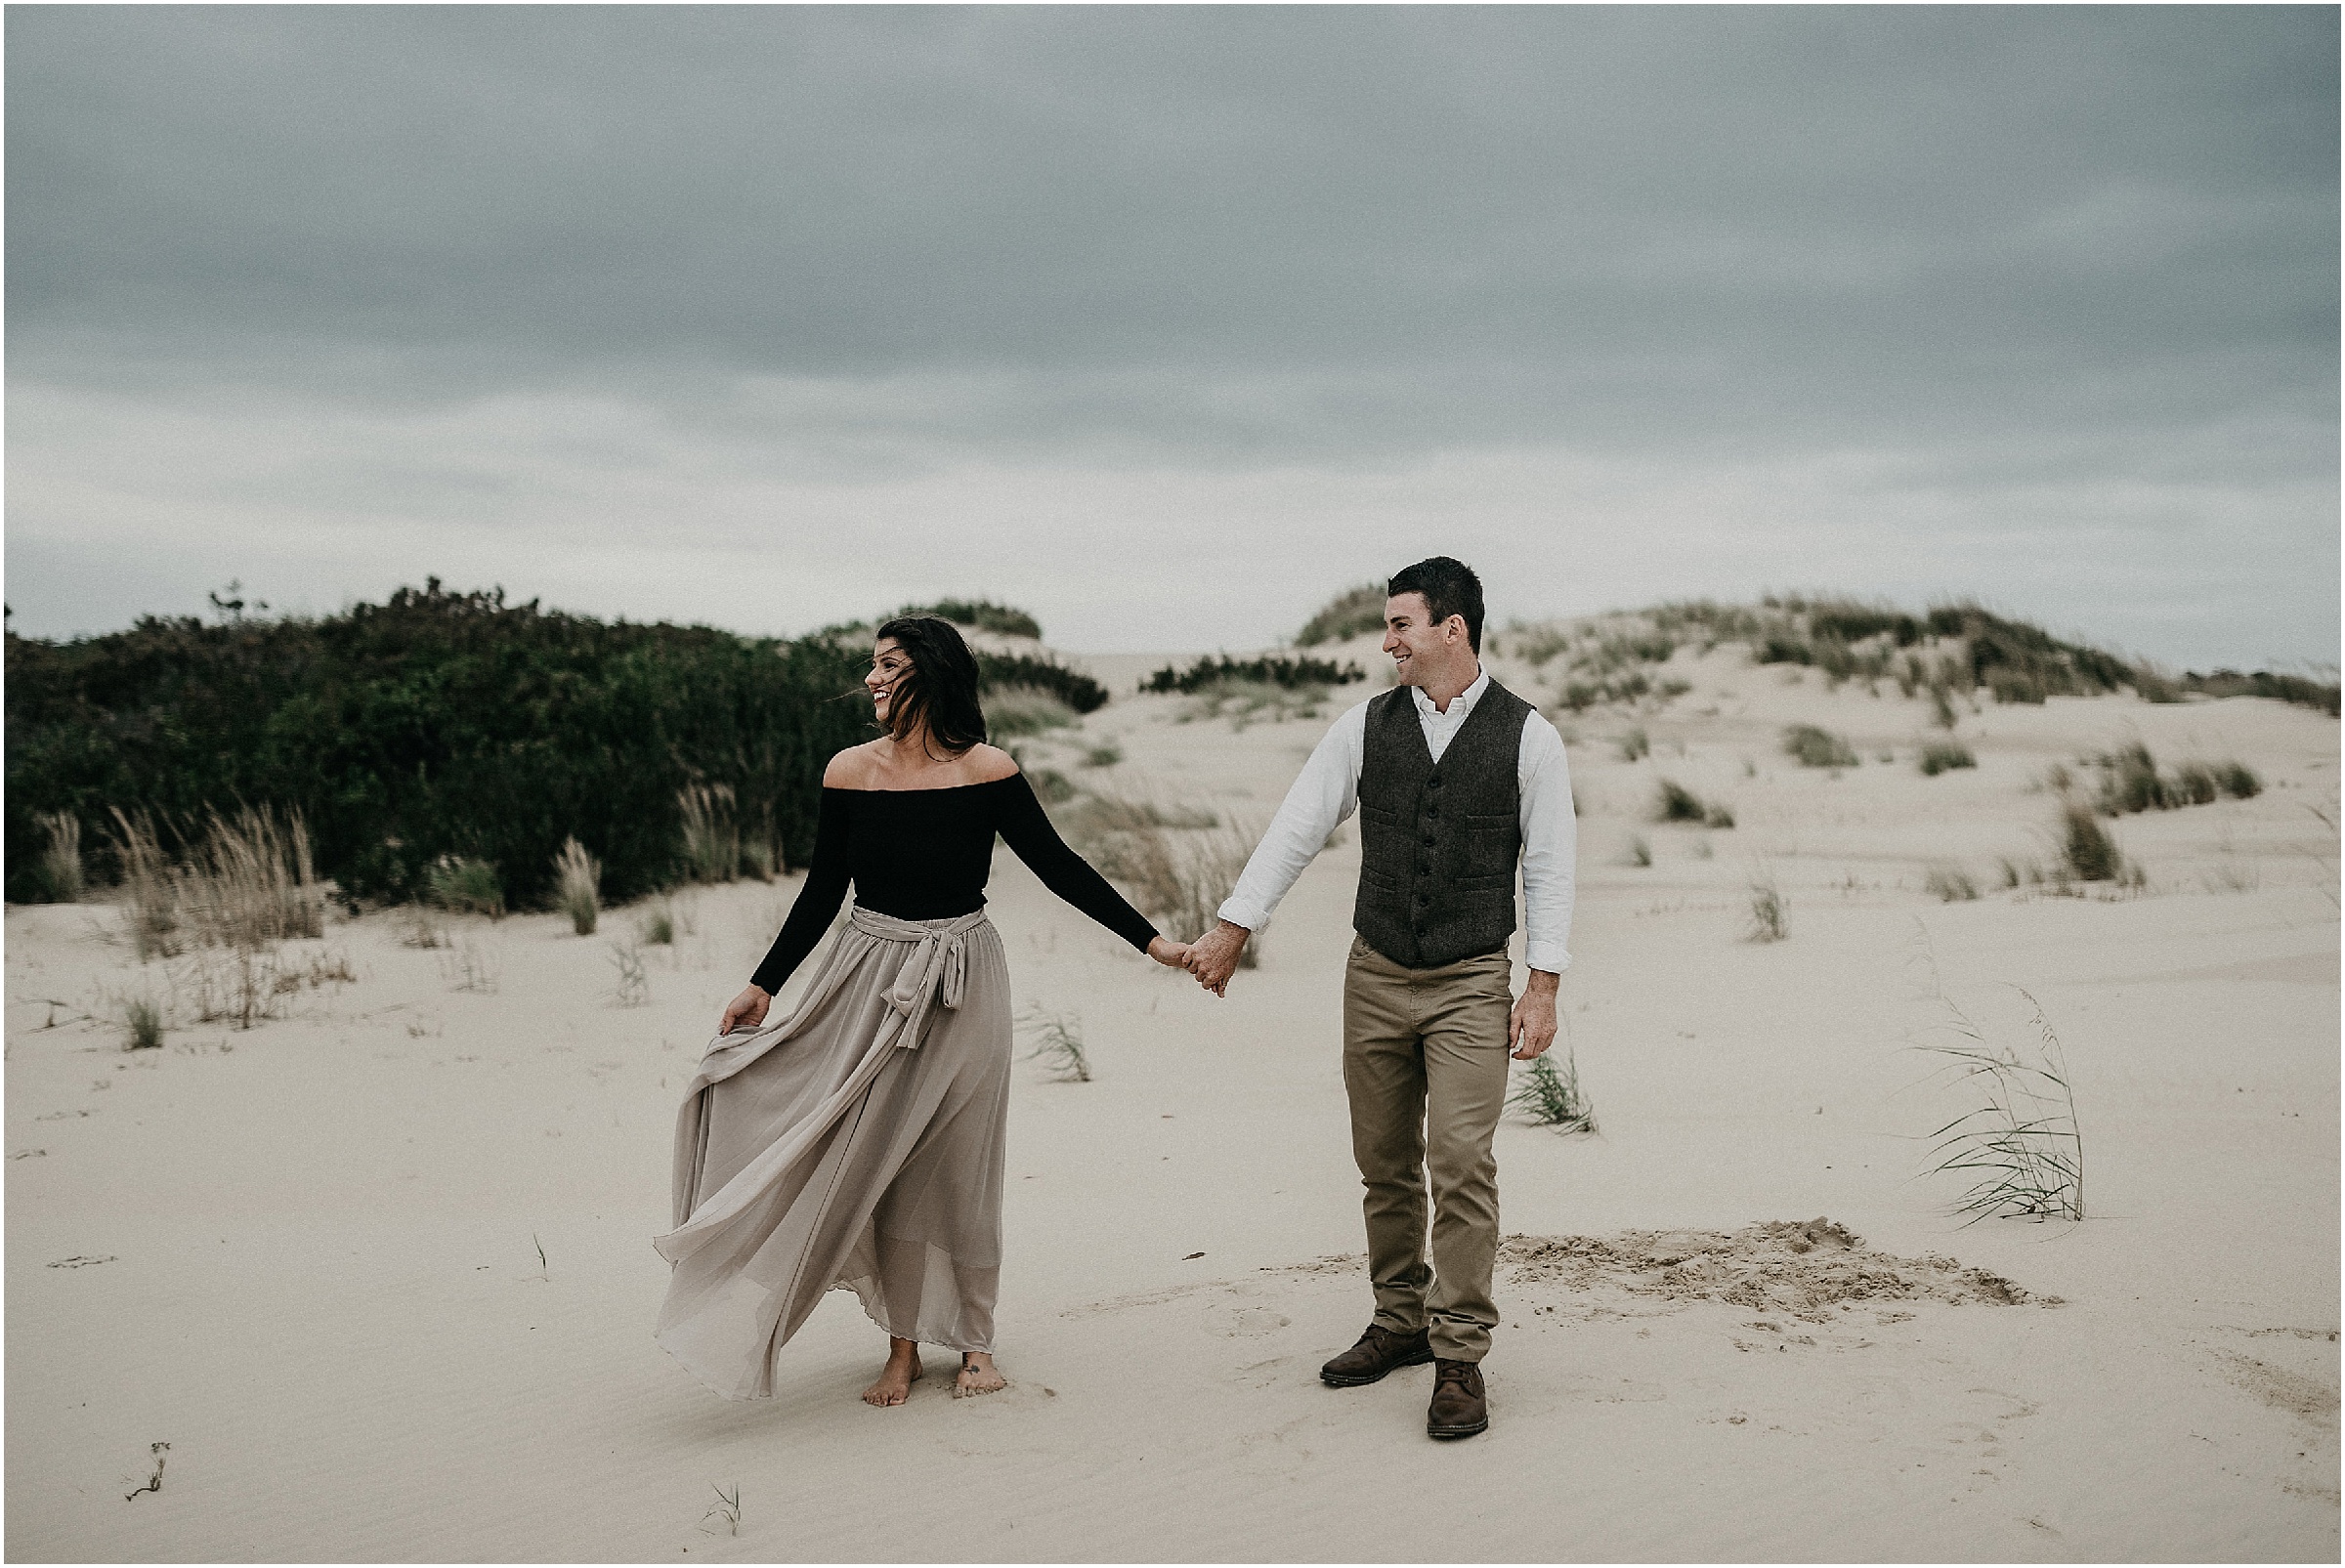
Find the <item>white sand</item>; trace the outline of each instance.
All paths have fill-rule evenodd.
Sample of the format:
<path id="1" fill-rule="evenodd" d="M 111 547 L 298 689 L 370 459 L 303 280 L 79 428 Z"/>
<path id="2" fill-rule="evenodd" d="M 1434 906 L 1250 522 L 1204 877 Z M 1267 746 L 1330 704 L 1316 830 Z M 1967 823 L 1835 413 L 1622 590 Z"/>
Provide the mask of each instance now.
<path id="1" fill-rule="evenodd" d="M 2336 722 L 2252 699 L 2157 707 L 2110 698 L 1963 715 L 1978 770 L 1920 777 L 1927 705 L 1740 665 L 1724 652 L 1672 665 L 1697 686 L 1660 717 L 1567 720 L 1583 822 L 1581 901 L 1564 1017 L 1602 1133 L 1572 1139 L 1510 1120 L 1498 1139 L 1508 1232 L 1582 1239 L 1828 1217 L 1894 1258 L 1952 1257 L 2064 1305 L 1863 1297 L 1814 1315 L 1652 1289 L 1650 1271 L 1505 1264 L 1487 1435 L 1442 1446 L 1422 1435 L 1427 1371 L 1339 1392 L 1314 1377 L 1369 1315 L 1337 1055 L 1337 998 L 1357 848 L 1349 831 L 1306 874 L 1225 1001 L 1142 961 L 999 857 L 993 900 L 1021 999 L 1080 1015 L 1096 1081 L 1067 1085 L 1022 1065 L 1013 1106 L 999 1396 L 952 1401 L 946 1352 L 904 1409 L 860 1405 L 883 1340 L 843 1293 L 788 1349 L 780 1398 L 735 1405 L 711 1397 L 653 1345 L 674 1098 L 710 1028 L 779 922 L 792 884 L 705 890 L 677 947 L 652 952 L 649 1005 L 617 1007 L 610 945 L 642 911 L 613 911 L 590 941 L 548 914 L 451 925 L 496 971 L 494 994 L 450 989 L 457 954 L 403 948 L 397 912 L 330 928 L 360 976 L 249 1032 L 190 1025 L 133 1056 L 114 1028 L 73 1020 L 161 978 L 136 965 L 107 906 L 8 911 L 8 1554 L 19 1559 L 2336 1558 L 2338 1551 L 2338 866 Z M 1967 1107 L 1933 1072 L 1931 969 L 1994 1040 L 2026 1044 L 2030 993 L 2065 1046 L 2087 1142 L 2090 1218 L 2081 1225 L 1952 1219 L 1953 1180 L 1921 1176 L 1925 1132 Z M 1928 863 L 1956 861 L 1991 889 L 1998 857 L 2048 859 L 2044 766 L 2138 735 L 2164 760 L 2238 755 L 2264 773 L 2264 795 L 2116 822 L 2151 886 L 2121 899 L 2004 893 L 1944 905 L 1920 890 Z M 1178 699 L 1124 698 L 1029 760 L 1264 819 L 1325 722 L 1177 724 Z M 1798 719 L 1851 734 L 1867 760 L 1836 778 L 1792 765 L 1774 736 Z M 1732 832 L 1642 822 L 1658 775 L 1733 804 Z M 1789 901 L 1790 940 L 1748 944 L 1747 882 L 1769 872 Z M 1609 740 L 1639 723 L 1654 756 L 1625 764 Z M 1085 771 L 1078 748 L 1111 737 L 1128 760 Z M 161 1489 L 125 1499 L 170 1443 Z M 1831 1246 L 1778 1263 L 1847 1270 Z M 707 1510 L 738 1486 L 739 1536 Z M 1122 691 L 1141 662 L 1097 660 Z"/>

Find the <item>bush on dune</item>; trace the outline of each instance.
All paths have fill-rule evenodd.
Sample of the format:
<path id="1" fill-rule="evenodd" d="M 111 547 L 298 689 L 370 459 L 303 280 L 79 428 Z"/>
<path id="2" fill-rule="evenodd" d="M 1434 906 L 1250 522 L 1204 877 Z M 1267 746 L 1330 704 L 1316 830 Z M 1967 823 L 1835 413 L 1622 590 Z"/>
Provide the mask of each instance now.
<path id="1" fill-rule="evenodd" d="M 111 807 L 151 815 L 166 836 L 240 801 L 269 802 L 301 814 L 320 874 L 335 878 L 346 897 L 420 897 L 430 869 L 450 855 L 496 866 L 507 900 L 533 905 L 550 894 L 559 845 L 572 834 L 601 850 L 608 897 L 623 901 L 671 882 L 684 869 L 679 790 L 695 781 L 732 787 L 745 828 L 796 865 L 810 859 L 821 770 L 831 753 L 871 734 L 859 683 L 868 653 L 818 637 L 786 644 L 704 627 L 610 622 L 505 603 L 503 592 L 452 593 L 432 582 L 323 619 L 144 619 L 128 631 L 63 644 L 7 636 L 7 852 L 12 899 L 45 840 L 38 814 L 62 811 L 102 831 Z"/>
<path id="2" fill-rule="evenodd" d="M 1313 647 L 1331 641 L 1342 641 L 1370 632 L 1381 632 L 1385 629 L 1386 583 L 1380 580 L 1365 582 L 1342 594 L 1315 613 L 1297 635 L 1296 644 L 1301 647 Z"/>

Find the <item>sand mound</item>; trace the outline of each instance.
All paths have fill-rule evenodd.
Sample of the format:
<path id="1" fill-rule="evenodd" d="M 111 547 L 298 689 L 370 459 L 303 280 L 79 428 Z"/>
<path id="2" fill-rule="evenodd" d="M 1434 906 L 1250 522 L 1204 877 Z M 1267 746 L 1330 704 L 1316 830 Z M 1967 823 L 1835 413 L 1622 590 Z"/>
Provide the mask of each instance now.
<path id="1" fill-rule="evenodd" d="M 1603 1288 L 1686 1302 L 1707 1299 L 1821 1322 L 1841 1303 L 1885 1299 L 2059 1305 L 2059 1297 L 2035 1296 L 2007 1279 L 1942 1257 L 1901 1258 L 1867 1249 L 1859 1237 L 1825 1217 L 1811 1220 L 1758 1222 L 1730 1234 L 1691 1230 L 1623 1232 L 1609 1238 L 1509 1236 L 1499 1252 L 1517 1286 L 1550 1280 L 1575 1292 Z"/>

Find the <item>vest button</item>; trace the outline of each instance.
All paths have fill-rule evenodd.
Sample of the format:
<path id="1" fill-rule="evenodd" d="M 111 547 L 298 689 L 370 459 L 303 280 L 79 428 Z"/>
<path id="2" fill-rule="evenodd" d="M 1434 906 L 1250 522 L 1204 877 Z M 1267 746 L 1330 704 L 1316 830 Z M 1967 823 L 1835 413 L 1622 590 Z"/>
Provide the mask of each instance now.
<path id="1" fill-rule="evenodd" d="M 1427 788 L 1437 790 L 1440 786 L 1441 782 L 1437 773 L 1428 777 L 1427 784 Z"/>

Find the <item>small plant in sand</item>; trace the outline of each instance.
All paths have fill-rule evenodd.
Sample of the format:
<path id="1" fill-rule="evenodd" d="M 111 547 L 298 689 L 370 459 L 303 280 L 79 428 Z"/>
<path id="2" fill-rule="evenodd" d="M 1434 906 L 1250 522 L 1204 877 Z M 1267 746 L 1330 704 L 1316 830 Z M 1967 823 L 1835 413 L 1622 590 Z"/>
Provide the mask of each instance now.
<path id="1" fill-rule="evenodd" d="M 1635 762 L 1650 755 L 1650 743 L 1646 731 L 1641 727 L 1632 729 L 1620 738 L 1617 743 L 1623 762 Z"/>
<path id="2" fill-rule="evenodd" d="M 1079 1014 L 1046 1012 L 1038 1005 L 1030 1006 L 1019 1022 L 1035 1042 L 1026 1059 L 1043 1061 L 1051 1071 L 1055 1081 L 1087 1082 L 1090 1078 Z"/>
<path id="3" fill-rule="evenodd" d="M 493 953 L 473 938 L 465 937 L 441 955 L 439 965 L 444 985 L 451 991 L 492 995 L 498 990 L 500 967 Z"/>
<path id="4" fill-rule="evenodd" d="M 1992 1216 L 2080 1220 L 2085 1217 L 2084 1152 L 2072 1090 L 2059 1039 L 2036 998 L 2021 990 L 2031 1008 L 2035 1042 L 2029 1051 L 1991 1042 L 1968 1016 L 1940 995 L 1961 1043 L 1924 1048 L 1949 1061 L 1956 1085 L 1983 1099 L 1983 1104 L 1933 1131 L 1930 1174 L 1959 1172 L 1974 1182 L 1951 1207 L 1970 1223 Z"/>
<path id="5" fill-rule="evenodd" d="M 125 1496 L 125 1502 L 133 1501 L 139 1496 L 149 1493 L 159 1493 L 166 1464 L 166 1457 L 171 1445 L 167 1442 L 150 1443 L 150 1453 L 153 1462 L 151 1472 L 148 1481 Z"/>
<path id="6" fill-rule="evenodd" d="M 1764 944 L 1788 939 L 1788 928 L 1786 905 L 1771 875 L 1762 875 L 1749 882 L 1749 907 L 1751 917 L 1748 940 Z"/>
<path id="7" fill-rule="evenodd" d="M 1627 865 L 1641 869 L 1650 868 L 1653 863 L 1651 847 L 1647 840 L 1640 835 L 1632 835 L 1627 850 Z"/>
<path id="8" fill-rule="evenodd" d="M 707 1527 L 707 1520 L 716 1519 L 725 1526 L 725 1534 L 737 1537 L 742 1515 L 739 1484 L 729 1492 L 711 1484 L 718 1502 L 704 1513 L 702 1527 L 704 1533 L 716 1533 Z"/>
<path id="9" fill-rule="evenodd" d="M 1655 821 L 1700 823 L 1706 820 L 1709 809 L 1699 797 L 1674 781 L 1663 779 L 1658 782 L 1654 811 Z"/>
<path id="10" fill-rule="evenodd" d="M 1082 759 L 1082 765 L 1090 768 L 1112 767 L 1124 761 L 1124 754 L 1120 746 L 1112 742 L 1105 742 L 1087 748 Z"/>
<path id="11" fill-rule="evenodd" d="M 1973 878 L 1959 867 L 1941 865 L 1931 867 L 1925 877 L 1925 891 L 1944 902 L 1974 901 L 1980 898 L 1980 890 Z"/>
<path id="12" fill-rule="evenodd" d="M 614 941 L 611 945 L 612 960 L 617 971 L 617 983 L 614 994 L 614 1002 L 619 1007 L 634 1007 L 648 1004 L 650 996 L 646 964 L 640 945 L 634 941 Z"/>
<path id="13" fill-rule="evenodd" d="M 1967 746 L 1949 740 L 1930 743 L 1922 748 L 1918 757 L 1918 767 L 1924 775 L 1934 777 L 1948 770 L 1976 768 L 1976 758 Z"/>
<path id="14" fill-rule="evenodd" d="M 1861 759 L 1846 740 L 1817 726 L 1802 724 L 1786 727 L 1782 737 L 1782 749 L 1805 767 L 1835 769 L 1858 766 Z"/>
<path id="15" fill-rule="evenodd" d="M 1566 1133 L 1593 1133 L 1598 1130 L 1592 1104 L 1579 1082 L 1575 1057 L 1565 1051 L 1563 1065 L 1558 1071 L 1553 1050 L 1531 1059 L 1506 1103 L 1535 1123 L 1550 1126 Z"/>
<path id="16" fill-rule="evenodd" d="M 505 901 L 495 866 L 488 861 L 467 856 L 441 855 L 424 873 L 426 898 L 438 909 L 454 913 L 481 913 L 497 920 L 505 912 Z"/>
<path id="17" fill-rule="evenodd" d="M 2126 877 L 2128 867 L 2113 837 L 2106 830 L 2094 809 L 2072 800 L 2063 807 L 2058 826 L 2061 863 L 2067 874 L 2082 882 L 2118 881 Z"/>
<path id="18" fill-rule="evenodd" d="M 81 851 L 81 826 L 77 817 L 63 812 L 37 814 L 44 840 L 36 875 L 44 902 L 78 903 L 84 888 L 84 871 Z"/>
<path id="19" fill-rule="evenodd" d="M 151 998 L 142 996 L 128 999 L 124 1004 L 124 1049 L 129 1050 L 152 1049 L 161 1047 L 163 1032 L 162 1008 Z"/>
<path id="20" fill-rule="evenodd" d="M 677 923 L 673 906 L 663 900 L 652 908 L 638 923 L 637 934 L 641 943 L 654 946 L 672 946 L 675 940 Z"/>
<path id="21" fill-rule="evenodd" d="M 557 907 L 570 917 L 576 934 L 581 937 L 592 935 L 598 923 L 600 908 L 599 889 L 601 870 L 599 860 L 587 853 L 576 837 L 567 837 L 555 859 Z"/>
<path id="22" fill-rule="evenodd" d="M 741 861 L 740 833 L 735 819 L 735 792 L 730 784 L 708 784 L 695 783 L 677 791 L 687 874 L 696 881 L 706 883 L 732 882 L 738 876 Z"/>

